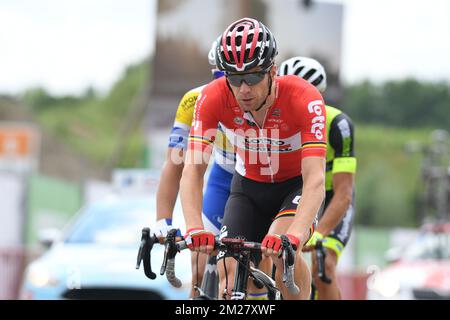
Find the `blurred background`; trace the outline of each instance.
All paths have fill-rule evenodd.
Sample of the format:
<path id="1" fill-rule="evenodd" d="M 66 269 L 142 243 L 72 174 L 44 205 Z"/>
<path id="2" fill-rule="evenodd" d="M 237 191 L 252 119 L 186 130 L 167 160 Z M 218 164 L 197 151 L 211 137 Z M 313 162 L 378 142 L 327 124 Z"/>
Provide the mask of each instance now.
<path id="1" fill-rule="evenodd" d="M 62 256 L 30 270 L 30 263 L 44 254 L 50 245 L 58 241 L 68 242 L 84 215 L 104 210 L 89 206 L 113 194 L 117 201 L 141 198 L 154 199 L 159 172 L 165 159 L 168 137 L 179 101 L 186 91 L 210 81 L 211 75 L 207 57 L 212 41 L 234 20 L 246 16 L 260 19 L 274 32 L 279 46 L 278 63 L 289 57 L 299 55 L 316 58 L 324 65 L 328 76 L 328 88 L 324 96 L 327 104 L 339 107 L 354 120 L 358 163 L 356 178 L 356 217 L 351 240 L 339 263 L 339 281 L 345 299 L 384 298 L 450 298 L 450 227 L 445 223 L 450 214 L 450 86 L 450 46 L 447 40 L 450 34 L 450 3 L 445 0 L 422 1 L 382 0 L 213 0 L 141 0 L 89 1 L 88 0 L 0 1 L 0 219 L 0 299 L 80 297 L 66 291 L 74 277 L 77 285 L 70 287 L 81 292 L 86 274 L 99 267 L 89 263 L 84 270 L 79 261 Z M 136 273 L 134 264 L 141 227 L 154 221 L 154 203 L 150 203 L 148 214 L 136 219 L 136 244 L 124 268 Z M 109 280 L 103 278 L 107 270 L 91 277 L 96 289 L 81 297 L 115 297 L 102 295 Z M 132 284 L 120 283 L 119 288 L 143 290 L 147 278 L 141 277 Z M 409 279 L 399 279 L 402 268 L 408 268 Z M 110 267 L 117 261 L 103 261 L 101 268 Z M 411 251 L 411 255 L 405 260 L 401 254 Z M 411 284 L 413 278 L 423 282 Z M 175 293 L 169 298 L 183 297 Z M 412 270 L 408 261 L 415 261 Z"/>

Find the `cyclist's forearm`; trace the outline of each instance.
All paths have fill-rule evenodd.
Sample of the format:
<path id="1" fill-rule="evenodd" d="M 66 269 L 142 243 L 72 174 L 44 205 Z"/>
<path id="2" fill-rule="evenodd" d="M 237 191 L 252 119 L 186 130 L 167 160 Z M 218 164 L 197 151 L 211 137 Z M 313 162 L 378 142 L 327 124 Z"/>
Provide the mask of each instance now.
<path id="1" fill-rule="evenodd" d="M 337 226 L 343 218 L 352 200 L 352 194 L 348 192 L 335 192 L 330 202 L 320 220 L 317 227 L 317 231 L 323 235 L 326 236 L 332 232 Z"/>
<path id="2" fill-rule="evenodd" d="M 354 174 L 347 172 L 334 173 L 332 178 L 333 188 L 333 196 L 318 224 L 317 231 L 326 237 L 337 226 L 345 215 L 349 206 L 352 201 L 354 185 Z"/>
<path id="3" fill-rule="evenodd" d="M 165 164 L 162 172 L 158 188 L 157 195 L 157 220 L 169 218 L 170 220 L 172 217 L 174 208 L 178 194 L 180 181 L 183 169 L 183 164 L 175 164 L 168 159 Z"/>
<path id="4" fill-rule="evenodd" d="M 183 174 L 180 183 L 180 193 L 182 206 L 186 225 L 186 230 L 195 227 L 203 227 L 201 215 L 202 208 L 203 194 L 202 195 L 203 187 L 203 179 L 204 171 L 199 168 L 196 168 L 197 165 L 186 165 L 183 171 Z"/>

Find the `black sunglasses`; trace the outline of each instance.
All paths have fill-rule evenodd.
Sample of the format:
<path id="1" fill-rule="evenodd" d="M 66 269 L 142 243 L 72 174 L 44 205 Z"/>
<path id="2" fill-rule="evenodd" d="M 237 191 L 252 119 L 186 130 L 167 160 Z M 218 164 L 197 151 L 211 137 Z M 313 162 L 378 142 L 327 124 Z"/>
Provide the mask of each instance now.
<path id="1" fill-rule="evenodd" d="M 266 73 L 268 73 L 272 66 L 271 64 L 269 67 L 263 70 L 249 73 L 236 73 L 234 74 L 226 73 L 226 76 L 228 80 L 231 85 L 237 87 L 241 86 L 242 82 L 244 81 L 247 85 L 252 86 L 253 86 L 261 82 L 264 78 Z"/>

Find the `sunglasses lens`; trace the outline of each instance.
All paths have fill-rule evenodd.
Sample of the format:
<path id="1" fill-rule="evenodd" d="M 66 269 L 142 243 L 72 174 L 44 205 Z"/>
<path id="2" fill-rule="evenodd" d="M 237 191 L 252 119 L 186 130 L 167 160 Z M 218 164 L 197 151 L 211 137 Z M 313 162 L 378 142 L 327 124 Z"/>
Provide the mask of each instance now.
<path id="1" fill-rule="evenodd" d="M 266 72 L 254 72 L 256 73 L 240 74 L 228 75 L 227 77 L 231 85 L 236 86 L 241 86 L 242 82 L 244 81 L 247 85 L 252 86 L 257 84 L 263 80 Z"/>

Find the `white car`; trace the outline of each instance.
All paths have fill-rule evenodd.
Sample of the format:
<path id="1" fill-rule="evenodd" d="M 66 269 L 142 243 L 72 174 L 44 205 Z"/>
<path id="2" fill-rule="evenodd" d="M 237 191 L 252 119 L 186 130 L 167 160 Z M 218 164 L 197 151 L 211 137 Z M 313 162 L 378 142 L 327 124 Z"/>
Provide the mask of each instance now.
<path id="1" fill-rule="evenodd" d="M 367 284 L 368 288 L 367 295 L 367 299 L 450 299 L 450 223 L 438 223 L 428 224 L 423 227 L 418 237 L 409 245 L 401 251 L 398 251 L 399 255 L 395 262 L 379 272 L 376 272 L 368 278 Z"/>
<path id="2" fill-rule="evenodd" d="M 182 287 L 178 289 L 171 286 L 165 277 L 158 274 L 163 260 L 163 246 L 155 245 L 152 252 L 152 269 L 158 275 L 154 281 L 145 277 L 143 267 L 136 271 L 136 260 L 143 227 L 151 226 L 156 219 L 156 203 L 155 194 L 145 197 L 137 197 L 111 196 L 86 206 L 82 209 L 61 240 L 54 243 L 46 253 L 27 267 L 25 273 L 20 299 L 184 299 L 188 299 L 190 290 L 191 272 L 190 254 L 187 249 L 178 254 L 176 260 L 176 274 L 182 281 Z M 180 206 L 177 204 L 174 215 L 174 222 L 180 222 L 178 226 L 182 231 L 184 224 Z"/>

